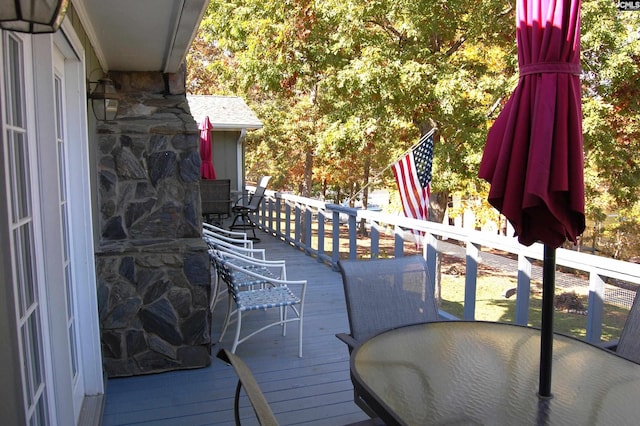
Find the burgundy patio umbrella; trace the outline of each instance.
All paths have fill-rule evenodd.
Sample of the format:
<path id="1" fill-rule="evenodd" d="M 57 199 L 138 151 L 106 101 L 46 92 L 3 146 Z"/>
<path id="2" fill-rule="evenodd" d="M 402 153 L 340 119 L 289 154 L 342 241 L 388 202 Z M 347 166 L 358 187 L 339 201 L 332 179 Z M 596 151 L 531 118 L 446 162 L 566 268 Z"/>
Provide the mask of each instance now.
<path id="1" fill-rule="evenodd" d="M 543 397 L 550 397 L 553 324 L 553 307 L 555 267 L 555 249 L 568 240 L 575 243 L 585 227 L 584 206 L 583 149 L 580 73 L 580 0 L 517 0 L 516 13 L 518 56 L 520 75 L 519 83 L 489 132 L 480 168 L 479 176 L 491 184 L 488 201 L 502 213 L 512 224 L 521 244 L 530 245 L 538 241 L 545 244 L 544 260 L 540 382 L 539 394 Z"/>
<path id="2" fill-rule="evenodd" d="M 201 169 L 201 177 L 204 179 L 216 179 L 216 175 L 212 160 L 212 154 L 211 131 L 213 127 L 208 116 L 206 116 L 200 126 L 200 147 Z"/>

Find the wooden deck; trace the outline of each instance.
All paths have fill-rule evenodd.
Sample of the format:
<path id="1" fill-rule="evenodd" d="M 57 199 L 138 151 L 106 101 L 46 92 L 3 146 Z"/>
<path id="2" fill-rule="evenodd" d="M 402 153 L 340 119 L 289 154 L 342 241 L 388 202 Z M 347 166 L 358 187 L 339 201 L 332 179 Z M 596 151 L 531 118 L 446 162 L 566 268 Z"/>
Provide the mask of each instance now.
<path id="1" fill-rule="evenodd" d="M 265 248 L 269 259 L 286 259 L 288 279 L 308 279 L 304 318 L 303 358 L 297 358 L 297 324 L 289 325 L 287 336 L 281 336 L 279 328 L 275 327 L 255 336 L 239 346 L 236 352 L 249 365 L 281 425 L 342 425 L 368 418 L 353 402 L 353 389 L 350 379 L 347 347 L 335 337 L 335 333 L 348 331 L 348 323 L 340 274 L 324 264 L 279 240 L 258 230 L 261 240 L 255 247 Z M 107 383 L 103 425 L 234 425 L 233 401 L 237 379 L 232 368 L 214 357 L 220 347 L 230 348 L 233 330 L 227 332 L 223 342 L 212 347 L 212 363 L 206 368 L 126 378 L 110 379 Z M 214 313 L 212 328 L 212 340 L 218 342 L 226 303 L 219 303 Z M 248 401 L 243 397 L 245 424 L 255 424 Z M 247 316 L 247 321 L 269 313 L 257 312 Z"/>

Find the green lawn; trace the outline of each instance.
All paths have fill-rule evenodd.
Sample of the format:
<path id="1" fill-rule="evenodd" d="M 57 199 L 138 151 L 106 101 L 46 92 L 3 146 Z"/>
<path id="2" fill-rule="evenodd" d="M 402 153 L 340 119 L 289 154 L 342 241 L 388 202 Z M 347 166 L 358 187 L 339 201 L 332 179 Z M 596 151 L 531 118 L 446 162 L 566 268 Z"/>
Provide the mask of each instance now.
<path id="1" fill-rule="evenodd" d="M 478 275 L 476 298 L 476 310 L 475 319 L 480 320 L 506 322 L 514 322 L 516 299 L 515 295 L 509 298 L 504 298 L 505 290 L 516 287 L 517 282 L 514 277 L 496 274 Z M 464 286 L 464 275 L 448 275 L 442 274 L 441 309 L 458 317 L 463 318 Z M 554 330 L 580 338 L 584 338 L 586 334 L 586 314 L 570 313 L 556 310 L 554 317 Z M 603 320 L 602 340 L 606 341 L 618 338 L 629 310 L 612 305 L 605 304 Z M 530 295 L 529 325 L 539 327 L 541 315 L 541 300 L 540 283 L 532 283 L 532 291 Z M 587 306 L 587 295 L 578 295 L 584 306 Z M 557 289 L 556 294 L 561 293 Z"/>

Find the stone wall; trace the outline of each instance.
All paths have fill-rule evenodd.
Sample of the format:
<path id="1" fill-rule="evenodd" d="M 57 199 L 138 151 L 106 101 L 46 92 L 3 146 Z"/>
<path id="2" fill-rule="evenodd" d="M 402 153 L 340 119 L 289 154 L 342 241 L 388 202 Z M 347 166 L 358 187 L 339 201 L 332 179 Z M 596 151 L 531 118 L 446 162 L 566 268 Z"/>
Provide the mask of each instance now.
<path id="1" fill-rule="evenodd" d="M 206 246 L 200 238 L 201 221 L 199 188 L 200 166 L 198 128 L 190 113 L 184 92 L 184 74 L 138 73 L 110 73 L 121 97 L 117 120 L 98 124 L 97 151 L 99 226 L 100 232 L 96 258 L 98 281 L 99 318 L 105 372 L 111 377 L 152 373 L 170 370 L 202 367 L 210 364 L 210 266 Z"/>

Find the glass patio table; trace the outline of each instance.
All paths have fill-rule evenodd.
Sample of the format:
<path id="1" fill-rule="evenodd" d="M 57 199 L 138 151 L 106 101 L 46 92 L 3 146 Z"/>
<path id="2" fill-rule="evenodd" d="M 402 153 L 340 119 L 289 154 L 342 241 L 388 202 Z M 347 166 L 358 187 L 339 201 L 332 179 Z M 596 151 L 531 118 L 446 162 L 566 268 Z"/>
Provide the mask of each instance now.
<path id="1" fill-rule="evenodd" d="M 552 398 L 542 399 L 537 396 L 539 374 L 540 330 L 511 324 L 474 321 L 452 321 L 412 325 L 391 330 L 371 338 L 352 352 L 350 366 L 354 385 L 367 403 L 387 424 L 416 425 L 446 424 L 511 425 L 565 424 L 570 425 L 640 425 L 640 366 L 601 348 L 571 337 L 555 334 L 553 346 Z"/>

